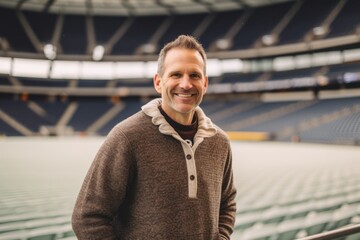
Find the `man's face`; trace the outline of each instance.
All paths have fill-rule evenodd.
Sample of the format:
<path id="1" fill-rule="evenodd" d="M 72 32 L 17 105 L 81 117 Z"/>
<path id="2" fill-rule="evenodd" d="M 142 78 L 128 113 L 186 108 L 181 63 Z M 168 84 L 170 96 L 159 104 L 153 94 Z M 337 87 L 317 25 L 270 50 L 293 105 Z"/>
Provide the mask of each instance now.
<path id="1" fill-rule="evenodd" d="M 200 54 L 196 50 L 182 49 L 170 49 L 165 58 L 163 75 L 159 76 L 157 73 L 154 78 L 154 84 L 156 91 L 162 95 L 162 109 L 174 120 L 186 119 L 187 118 L 191 121 L 195 109 L 201 102 L 207 88 L 208 80 L 204 73 L 204 62 Z"/>

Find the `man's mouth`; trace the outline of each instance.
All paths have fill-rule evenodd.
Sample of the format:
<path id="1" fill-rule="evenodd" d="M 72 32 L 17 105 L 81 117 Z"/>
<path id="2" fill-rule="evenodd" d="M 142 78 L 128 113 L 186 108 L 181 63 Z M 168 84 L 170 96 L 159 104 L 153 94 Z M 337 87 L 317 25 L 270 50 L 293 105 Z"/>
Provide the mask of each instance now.
<path id="1" fill-rule="evenodd" d="M 194 96 L 196 94 L 186 93 L 187 94 L 183 93 L 175 93 L 176 96 L 183 97 L 185 98 Z"/>

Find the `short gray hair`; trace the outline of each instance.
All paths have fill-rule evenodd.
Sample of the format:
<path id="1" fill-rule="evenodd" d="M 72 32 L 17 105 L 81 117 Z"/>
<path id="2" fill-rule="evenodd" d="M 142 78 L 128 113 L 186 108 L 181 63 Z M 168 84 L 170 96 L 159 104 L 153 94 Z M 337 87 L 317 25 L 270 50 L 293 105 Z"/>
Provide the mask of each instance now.
<path id="1" fill-rule="evenodd" d="M 204 62 L 204 72 L 206 75 L 206 61 L 207 57 L 205 51 L 203 47 L 199 42 L 199 41 L 192 36 L 186 35 L 180 35 L 173 41 L 166 44 L 161 50 L 159 54 L 158 61 L 158 66 L 157 73 L 161 76 L 163 75 L 164 71 L 164 63 L 166 55 L 170 50 L 175 48 L 184 49 L 188 49 L 195 50 L 199 52 Z"/>

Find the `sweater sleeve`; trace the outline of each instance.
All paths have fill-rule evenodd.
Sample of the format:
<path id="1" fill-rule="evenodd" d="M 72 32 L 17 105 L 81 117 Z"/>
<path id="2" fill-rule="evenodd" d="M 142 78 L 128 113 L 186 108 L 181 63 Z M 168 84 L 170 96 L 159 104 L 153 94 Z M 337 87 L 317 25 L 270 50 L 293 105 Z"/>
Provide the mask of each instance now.
<path id="1" fill-rule="evenodd" d="M 126 138 L 119 129 L 113 129 L 110 133 L 100 148 L 86 176 L 77 199 L 72 216 L 72 224 L 74 232 L 79 240 L 110 240 L 117 239 L 113 225 L 114 218 L 124 199 L 129 179 L 131 176 L 131 148 Z"/>
<path id="2" fill-rule="evenodd" d="M 236 203 L 235 199 L 236 195 L 236 190 L 233 181 L 232 158 L 231 149 L 229 148 L 228 158 L 226 159 L 226 163 L 224 172 L 222 188 L 222 193 L 220 209 L 219 218 L 219 229 L 220 239 L 229 240 L 234 228 L 236 211 Z"/>

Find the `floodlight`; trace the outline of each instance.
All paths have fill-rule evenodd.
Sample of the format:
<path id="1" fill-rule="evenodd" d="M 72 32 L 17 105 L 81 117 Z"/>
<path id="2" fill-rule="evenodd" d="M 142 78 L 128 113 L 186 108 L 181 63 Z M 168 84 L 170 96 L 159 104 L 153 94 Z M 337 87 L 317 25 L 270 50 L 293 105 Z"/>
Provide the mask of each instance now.
<path id="1" fill-rule="evenodd" d="M 92 57 L 94 61 L 98 61 L 102 60 L 103 56 L 104 56 L 105 50 L 104 46 L 100 45 L 98 45 L 94 47 L 93 52 L 93 53 Z"/>
<path id="2" fill-rule="evenodd" d="M 321 37 L 325 35 L 330 30 L 327 27 L 323 26 L 320 26 L 316 27 L 312 29 L 314 36 L 319 37 Z"/>
<path id="3" fill-rule="evenodd" d="M 227 39 L 220 39 L 216 41 L 216 47 L 220 50 L 226 50 L 230 48 L 231 46 L 231 42 Z"/>
<path id="4" fill-rule="evenodd" d="M 151 43 L 147 43 L 147 44 L 142 45 L 141 49 L 144 54 L 151 54 L 155 53 L 156 49 L 156 46 L 155 45 Z"/>
<path id="5" fill-rule="evenodd" d="M 277 41 L 277 37 L 275 35 L 271 34 L 266 34 L 268 35 L 264 35 L 262 38 L 262 43 L 267 46 L 269 46 L 274 45 Z"/>
<path id="6" fill-rule="evenodd" d="M 51 44 L 46 44 L 43 49 L 44 53 L 46 58 L 50 60 L 54 60 L 56 57 L 56 53 L 57 55 L 56 51 L 56 49 L 57 51 L 56 46 L 55 46 Z"/>

